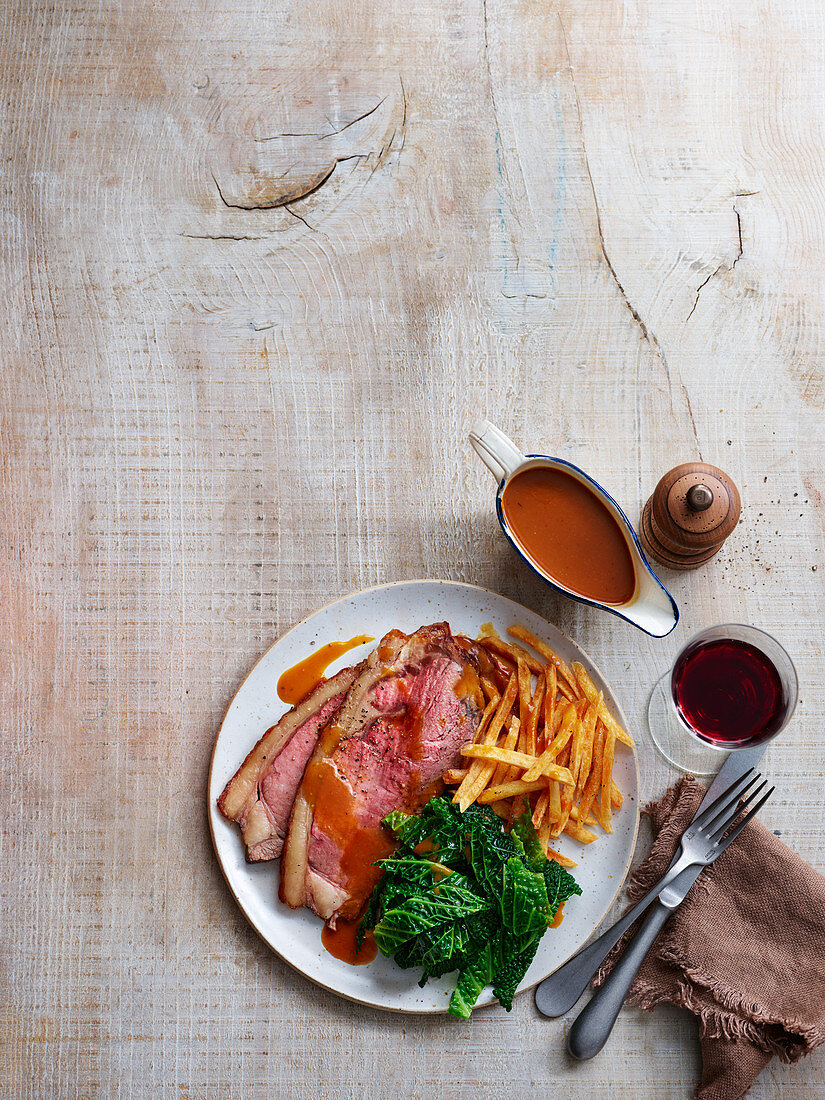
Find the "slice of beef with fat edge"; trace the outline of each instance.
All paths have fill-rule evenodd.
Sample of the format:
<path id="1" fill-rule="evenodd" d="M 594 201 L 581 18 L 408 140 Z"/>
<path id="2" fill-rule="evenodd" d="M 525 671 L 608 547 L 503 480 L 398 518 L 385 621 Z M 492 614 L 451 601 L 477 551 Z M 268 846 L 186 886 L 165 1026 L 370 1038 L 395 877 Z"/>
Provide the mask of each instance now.
<path id="1" fill-rule="evenodd" d="M 246 857 L 249 862 L 272 860 L 281 854 L 295 796 L 307 763 L 315 749 L 321 729 L 339 710 L 349 689 L 357 678 L 363 665 L 342 670 L 328 680 L 324 680 L 265 733 L 250 752 L 237 772 L 227 784 L 218 801 L 219 808 L 225 817 L 239 824 L 246 849 Z"/>
<path id="2" fill-rule="evenodd" d="M 382 640 L 351 687 L 341 708 L 322 732 L 296 795 L 281 864 L 280 898 L 295 908 L 307 906 L 329 923 L 357 917 L 381 872 L 371 864 L 391 853 L 394 843 L 381 821 L 391 810 L 403 809 L 413 813 L 442 788 L 443 772 L 461 763 L 460 747 L 474 739 L 485 703 L 471 649 L 457 643 L 445 622 L 419 628 L 411 636 L 392 630 Z"/>

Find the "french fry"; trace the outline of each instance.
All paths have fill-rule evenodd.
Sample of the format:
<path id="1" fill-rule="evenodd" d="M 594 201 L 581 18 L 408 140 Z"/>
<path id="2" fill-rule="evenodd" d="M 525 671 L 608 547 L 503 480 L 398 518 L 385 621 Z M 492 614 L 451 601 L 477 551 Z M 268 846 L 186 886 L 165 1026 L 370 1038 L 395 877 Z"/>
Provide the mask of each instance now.
<path id="1" fill-rule="evenodd" d="M 461 749 L 461 755 L 476 760 L 493 761 L 497 763 L 515 764 L 516 768 L 526 770 L 536 763 L 536 757 L 527 756 L 527 752 L 519 752 L 514 749 L 507 749 L 497 745 L 463 745 Z M 548 779 L 556 779 L 561 783 L 574 787 L 573 777 L 568 768 L 563 768 L 557 763 L 543 763 L 539 775 L 547 775 Z M 513 718 L 514 724 L 518 722 L 518 718 Z"/>
<path id="2" fill-rule="evenodd" d="M 453 797 L 453 802 L 458 804 L 462 813 L 466 811 L 490 781 L 496 769 L 496 763 L 482 763 L 477 774 L 471 778 L 468 770 L 468 775 L 456 791 Z"/>
<path id="3" fill-rule="evenodd" d="M 611 821 L 612 810 L 611 805 L 612 779 L 612 771 L 616 737 L 615 730 L 607 725 L 602 771 L 600 801 L 601 813 L 600 823 L 606 832 L 613 832 Z"/>
<path id="4" fill-rule="evenodd" d="M 552 822 L 546 819 L 545 820 L 538 829 L 538 840 L 544 850 L 547 851 L 549 847 L 549 841 L 551 836 Z"/>
<path id="5" fill-rule="evenodd" d="M 582 843 L 589 844 L 597 839 L 596 834 L 592 832 L 579 823 L 569 820 L 565 824 L 564 831 L 574 839 Z"/>
<path id="6" fill-rule="evenodd" d="M 555 666 L 566 684 L 559 683 L 559 690 L 573 699 L 579 694 L 576 678 L 564 661 L 555 654 L 553 650 L 525 628 L 517 625 L 508 628 L 508 633 L 529 645 L 544 657 L 547 662 Z"/>
<path id="7" fill-rule="evenodd" d="M 489 804 L 504 799 L 513 798 L 537 791 L 547 791 L 547 786 L 545 778 L 528 783 L 521 780 L 515 780 L 503 783 L 496 786 L 490 786 L 479 795 L 476 801 L 482 804 Z"/>
<path id="8" fill-rule="evenodd" d="M 515 749 L 519 741 L 520 729 L 520 721 L 516 718 L 510 718 L 507 724 L 507 733 L 501 741 L 499 746 L 505 751 L 511 751 Z M 490 785 L 499 785 L 509 777 L 509 772 L 513 769 L 502 763 L 499 764 L 490 780 Z"/>
<path id="9" fill-rule="evenodd" d="M 485 696 L 488 701 L 492 701 L 494 699 L 498 701 L 500 694 L 495 684 L 490 680 L 485 677 L 481 677 L 480 682 Z"/>
<path id="10" fill-rule="evenodd" d="M 592 765 L 590 775 L 584 788 L 579 806 L 580 814 L 584 820 L 588 817 L 595 798 L 601 786 L 605 735 L 605 724 L 599 721 L 596 728 L 592 759 Z"/>
<path id="11" fill-rule="evenodd" d="M 488 635 L 478 640 L 479 644 L 484 646 L 485 650 L 491 651 L 499 657 L 503 657 L 517 666 L 519 660 L 523 661 L 533 674 L 537 675 L 542 671 L 544 666 L 524 648 L 509 642 L 496 636 Z"/>
<path id="12" fill-rule="evenodd" d="M 483 764 L 480 772 L 476 779 L 470 784 L 465 796 L 469 805 L 476 801 L 485 788 L 508 770 L 500 763 Z M 511 716 L 506 722 L 506 732 L 503 736 L 498 746 L 489 746 L 490 752 L 497 748 L 503 751 L 513 751 L 508 748 L 501 747 L 514 745 L 517 741 L 519 725 L 517 718 Z"/>
<path id="13" fill-rule="evenodd" d="M 563 868 L 571 869 L 577 866 L 576 861 L 572 860 L 548 846 L 545 849 L 545 854 L 548 859 L 557 861 Z"/>
<path id="14" fill-rule="evenodd" d="M 582 816 L 578 806 L 574 805 L 570 812 L 570 820 L 574 822 L 586 825 L 592 825 L 597 823 L 592 811 L 588 816 Z"/>
<path id="15" fill-rule="evenodd" d="M 534 828 L 538 829 L 541 825 L 545 815 L 550 796 L 550 788 L 540 780 L 534 781 L 543 784 L 543 788 L 534 806 L 531 820 Z"/>
<path id="16" fill-rule="evenodd" d="M 577 716 L 577 712 L 574 704 L 568 703 L 560 713 L 560 721 L 554 737 L 547 750 L 551 760 L 559 756 L 564 748 L 570 741 L 574 731 L 574 727 Z"/>
<path id="17" fill-rule="evenodd" d="M 510 802 L 510 812 L 508 818 L 508 827 L 511 828 L 516 817 L 521 815 L 524 811 L 524 804 L 525 800 L 523 796 L 516 795 Z"/>
<path id="18" fill-rule="evenodd" d="M 600 797 L 598 800 L 593 803 L 591 813 L 596 822 L 600 825 L 604 832 L 612 832 L 612 824 L 605 816 Z"/>
<path id="19" fill-rule="evenodd" d="M 559 786 L 559 806 L 558 811 L 551 835 L 558 837 L 567 821 L 572 807 L 574 790 L 566 786 Z M 569 766 L 572 746 L 570 739 L 567 743 L 559 752 L 556 761 L 560 767 Z"/>
<path id="20" fill-rule="evenodd" d="M 587 698 L 589 702 L 594 703 L 598 701 L 599 694 L 585 668 L 579 662 L 574 662 L 573 667 L 580 690 Z M 602 701 L 599 705 L 599 717 L 608 728 L 612 728 L 616 739 L 629 746 L 633 746 L 634 742 L 631 736 L 618 724 Z"/>
<path id="21" fill-rule="evenodd" d="M 534 827 L 538 829 L 544 819 L 551 824 L 558 821 L 561 814 L 560 786 L 557 781 L 551 780 L 544 791 L 540 794 L 536 802 L 532 819 Z"/>
<path id="22" fill-rule="evenodd" d="M 571 811 L 573 807 L 574 792 L 574 788 L 570 786 L 565 786 L 560 792 L 560 811 L 559 816 L 552 828 L 551 835 L 556 838 L 560 835 L 568 823 Z"/>
<path id="23" fill-rule="evenodd" d="M 550 744 L 555 726 L 556 697 L 558 692 L 557 683 L 557 671 L 555 665 L 549 664 L 546 670 L 545 711 L 544 717 L 545 721 L 545 735 L 546 747 Z"/>
<path id="24" fill-rule="evenodd" d="M 583 731 L 582 738 L 581 761 L 577 778 L 576 789 L 576 798 L 581 798 L 586 783 L 590 775 L 594 741 L 595 730 L 598 712 L 598 707 L 591 703 L 587 707 L 582 724 Z"/>
<path id="25" fill-rule="evenodd" d="M 485 744 L 486 745 L 467 745 L 460 748 L 463 756 L 481 760 L 514 765 L 525 770 L 529 768 L 536 762 L 536 758 L 519 752 Z M 548 763 L 543 765 L 540 773 L 571 787 L 575 786 L 571 772 L 566 768 L 553 763 Z"/>
<path id="26" fill-rule="evenodd" d="M 575 708 L 572 704 L 568 704 L 562 715 L 561 725 L 557 734 L 549 746 L 526 773 L 523 778 L 528 781 L 535 779 L 540 775 L 545 764 L 552 763 L 569 740 L 573 730 L 573 725 L 577 717 Z"/>
<path id="27" fill-rule="evenodd" d="M 560 749 L 556 757 L 555 762 L 560 766 L 565 767 L 569 767 L 571 746 L 568 738 L 567 743 Z"/>
<path id="28" fill-rule="evenodd" d="M 583 742 L 583 724 L 577 712 L 573 725 L 573 731 L 571 741 L 571 751 L 569 768 L 573 777 L 575 785 L 577 784 L 579 771 L 581 766 Z"/>
<path id="29" fill-rule="evenodd" d="M 511 679 L 501 698 L 491 700 L 483 712 L 476 738 L 486 744 L 495 744 L 505 717 L 515 697 L 516 687 L 515 677 Z M 458 804 L 463 812 L 472 802 L 467 800 L 470 789 L 481 773 L 484 765 L 473 761 L 467 769 L 466 774 L 453 796 L 453 802 Z"/>
<path id="30" fill-rule="evenodd" d="M 549 798 L 546 813 L 546 815 L 556 821 L 560 818 L 561 814 L 560 783 L 552 781 L 548 787 L 549 793 Z"/>
<path id="31" fill-rule="evenodd" d="M 530 712 L 531 700 L 531 672 L 523 660 L 519 656 L 517 666 L 518 689 L 519 733 L 518 744 L 507 744 L 501 747 L 527 752 L 526 742 L 531 718 Z M 492 783 L 498 785 L 518 778 L 519 772 L 517 767 L 511 765 L 507 767 L 500 766 L 493 778 Z"/>
<path id="32" fill-rule="evenodd" d="M 460 784 L 467 774 L 467 769 L 457 768 L 452 769 L 448 769 L 444 774 L 443 778 L 445 783 L 450 786 Z"/>
<path id="33" fill-rule="evenodd" d="M 519 716 L 522 727 L 524 729 L 528 717 L 532 693 L 531 682 L 531 675 L 530 670 L 524 661 L 519 659 L 517 666 L 518 683 L 519 693 Z"/>
<path id="34" fill-rule="evenodd" d="M 526 729 L 522 726 L 522 734 L 520 748 L 529 755 L 536 755 L 538 727 L 541 713 L 545 688 L 545 677 L 543 671 L 538 677 L 536 690 L 531 700 L 529 717 Z"/>
<path id="35" fill-rule="evenodd" d="M 620 809 L 623 803 L 623 796 L 620 791 L 614 780 L 611 780 L 611 804 L 614 809 Z"/>

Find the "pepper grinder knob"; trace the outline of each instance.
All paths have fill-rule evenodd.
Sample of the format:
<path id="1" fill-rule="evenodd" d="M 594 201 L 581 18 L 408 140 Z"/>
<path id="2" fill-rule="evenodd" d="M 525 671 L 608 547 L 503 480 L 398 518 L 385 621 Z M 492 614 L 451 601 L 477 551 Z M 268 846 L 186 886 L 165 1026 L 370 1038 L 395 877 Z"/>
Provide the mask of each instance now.
<path id="1" fill-rule="evenodd" d="M 686 501 L 690 509 L 695 512 L 699 512 L 704 511 L 712 505 L 714 498 L 711 489 L 702 484 L 698 484 L 691 487 L 687 492 L 686 497 Z"/>
<path id="2" fill-rule="evenodd" d="M 703 564 L 716 554 L 737 523 L 741 512 L 741 503 L 738 491 L 730 477 L 717 467 L 703 463 L 686 463 L 672 469 L 660 480 L 643 510 L 640 528 L 642 543 L 647 554 L 672 569 L 689 570 Z"/>

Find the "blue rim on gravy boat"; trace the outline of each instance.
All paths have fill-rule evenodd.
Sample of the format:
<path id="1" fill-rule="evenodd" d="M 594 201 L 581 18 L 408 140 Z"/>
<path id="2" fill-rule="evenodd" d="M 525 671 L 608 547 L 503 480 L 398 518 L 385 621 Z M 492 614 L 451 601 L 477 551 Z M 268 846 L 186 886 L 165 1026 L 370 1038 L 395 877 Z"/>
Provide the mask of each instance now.
<path id="1" fill-rule="evenodd" d="M 547 584 L 564 595 L 578 602 L 610 613 L 628 622 L 652 637 L 665 637 L 675 628 L 679 620 L 679 609 L 673 597 L 650 566 L 633 525 L 617 501 L 594 479 L 579 467 L 569 461 L 544 454 L 525 454 L 523 463 L 516 469 L 506 474 L 500 481 L 496 496 L 496 509 L 499 523 L 508 540 L 525 563 Z M 657 634 L 627 616 L 621 609 L 629 604 L 630 600 L 621 605 L 613 605 L 593 600 L 569 589 L 548 577 L 525 553 L 510 528 L 504 515 L 502 504 L 503 491 L 511 478 L 524 471 L 526 464 L 534 460 L 545 460 L 572 471 L 596 490 L 596 495 L 610 502 L 624 522 L 624 530 L 631 538 L 641 563 L 668 599 L 672 607 L 674 616 L 673 626 L 663 634 Z"/>

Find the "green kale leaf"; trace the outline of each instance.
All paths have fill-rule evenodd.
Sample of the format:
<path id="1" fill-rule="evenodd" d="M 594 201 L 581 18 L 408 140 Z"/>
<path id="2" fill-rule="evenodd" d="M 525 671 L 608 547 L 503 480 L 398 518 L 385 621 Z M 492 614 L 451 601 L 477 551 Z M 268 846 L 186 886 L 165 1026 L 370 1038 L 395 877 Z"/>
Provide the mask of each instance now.
<path id="1" fill-rule="evenodd" d="M 378 950 L 404 968 L 422 969 L 421 986 L 431 978 L 457 971 L 456 985 L 447 1011 L 461 1018 L 468 1018 L 483 989 L 489 984 L 502 1005 L 509 1011 L 515 993 L 562 901 L 582 891 L 568 872 L 545 857 L 526 811 L 506 833 L 500 818 L 487 806 L 472 805 L 464 813 L 443 797 L 435 797 L 416 815 L 394 812 L 383 823 L 394 832 L 399 845 L 393 856 L 378 863 L 383 873 L 370 898 L 359 927 L 359 943 L 367 931 L 373 929 Z"/>

